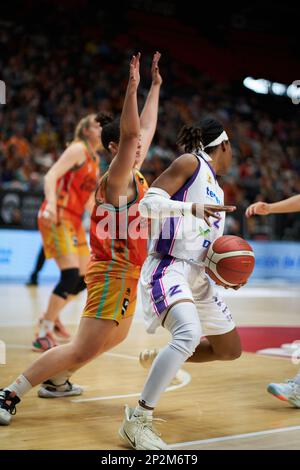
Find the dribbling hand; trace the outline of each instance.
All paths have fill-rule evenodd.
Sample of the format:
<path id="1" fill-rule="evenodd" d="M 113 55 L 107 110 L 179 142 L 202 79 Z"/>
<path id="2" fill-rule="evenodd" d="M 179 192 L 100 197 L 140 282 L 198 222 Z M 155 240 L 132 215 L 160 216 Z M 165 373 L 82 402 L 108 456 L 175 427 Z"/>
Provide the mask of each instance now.
<path id="1" fill-rule="evenodd" d="M 204 218 L 204 219 L 208 226 L 211 226 L 211 222 L 209 221 L 209 217 L 212 217 L 218 220 L 222 219 L 219 213 L 220 212 L 233 212 L 236 210 L 236 206 L 222 205 L 204 205 L 195 203 L 194 205 L 193 203 L 192 211 L 193 215 L 200 218 Z"/>
<path id="2" fill-rule="evenodd" d="M 222 283 L 222 286 L 226 289 L 232 289 L 237 290 L 244 286 L 246 283 L 242 284 L 240 284 L 235 286 L 231 286 L 223 285 Z"/>

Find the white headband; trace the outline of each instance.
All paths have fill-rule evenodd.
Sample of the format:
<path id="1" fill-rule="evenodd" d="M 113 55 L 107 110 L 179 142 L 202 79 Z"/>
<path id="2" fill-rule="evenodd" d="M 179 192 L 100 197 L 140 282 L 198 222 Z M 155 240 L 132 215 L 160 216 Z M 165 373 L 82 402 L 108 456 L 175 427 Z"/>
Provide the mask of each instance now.
<path id="1" fill-rule="evenodd" d="M 223 131 L 220 135 L 219 137 L 218 137 L 214 140 L 205 146 L 204 145 L 204 149 L 208 147 L 210 147 L 215 146 L 220 144 L 224 141 L 228 141 L 229 139 L 227 134 L 226 131 Z"/>

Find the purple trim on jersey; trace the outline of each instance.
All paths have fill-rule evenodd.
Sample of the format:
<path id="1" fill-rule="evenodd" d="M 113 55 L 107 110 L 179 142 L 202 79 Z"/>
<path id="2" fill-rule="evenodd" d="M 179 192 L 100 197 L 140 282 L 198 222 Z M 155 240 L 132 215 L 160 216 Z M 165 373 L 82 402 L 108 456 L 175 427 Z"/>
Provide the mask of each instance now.
<path id="1" fill-rule="evenodd" d="M 174 236 L 175 231 L 178 224 L 180 220 L 180 217 L 169 217 L 171 218 L 167 218 L 163 225 L 159 238 L 156 245 L 156 252 L 163 254 L 168 254 L 170 250 Z"/>
<path id="2" fill-rule="evenodd" d="M 161 260 L 155 269 L 152 275 L 151 284 L 152 285 L 151 296 L 155 312 L 159 315 L 165 311 L 168 306 L 167 300 L 166 299 L 166 295 L 163 284 L 162 279 L 166 270 L 175 260 L 172 256 L 166 255 Z"/>
<path id="3" fill-rule="evenodd" d="M 169 250 L 169 254 L 171 255 L 174 247 L 177 235 L 177 233 L 179 229 L 179 227 L 183 219 L 184 218 L 180 217 L 177 222 L 176 228 L 175 231 L 175 236 L 174 234 L 173 239 Z M 185 203 L 188 191 L 188 190 L 187 188 L 184 194 L 183 200 Z"/>
<path id="4" fill-rule="evenodd" d="M 202 154 L 197 155 L 205 161 L 205 162 L 209 167 L 213 174 L 215 181 L 217 178 L 217 176 L 214 170 L 211 166 L 209 162 L 202 156 L 200 155 Z"/>
<path id="5" fill-rule="evenodd" d="M 174 243 L 173 242 L 174 237 L 177 231 L 178 225 L 182 217 L 170 217 L 164 222 L 161 233 L 156 245 L 156 251 L 159 253 L 166 254 L 170 253 L 171 246 L 173 248 Z M 201 161 L 197 157 L 198 164 L 197 168 L 194 173 L 175 194 L 171 198 L 171 200 L 182 201 L 186 199 L 188 189 L 189 189 L 197 177 L 199 173 L 201 165 Z M 170 224 L 169 237 L 165 239 L 163 236 L 165 227 L 168 227 L 168 224 Z"/>

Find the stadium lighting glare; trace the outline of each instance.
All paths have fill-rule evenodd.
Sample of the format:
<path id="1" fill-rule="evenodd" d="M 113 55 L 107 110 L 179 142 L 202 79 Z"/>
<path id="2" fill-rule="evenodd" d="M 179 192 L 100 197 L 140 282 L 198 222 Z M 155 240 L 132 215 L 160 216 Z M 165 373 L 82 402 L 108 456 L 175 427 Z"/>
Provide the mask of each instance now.
<path id="1" fill-rule="evenodd" d="M 287 94 L 292 100 L 294 104 L 299 104 L 300 96 L 300 82 L 299 80 L 295 80 L 287 89 Z"/>
<path id="2" fill-rule="evenodd" d="M 280 95 L 281 96 L 285 95 L 287 90 L 287 86 L 283 84 L 275 82 L 271 85 L 272 92 L 276 95 Z"/>
<path id="3" fill-rule="evenodd" d="M 246 77 L 243 82 L 244 86 L 253 91 L 260 94 L 268 94 L 269 92 L 270 83 L 268 80 L 262 79 L 255 79 L 251 77 Z"/>
<path id="4" fill-rule="evenodd" d="M 256 93 L 263 94 L 271 94 L 279 96 L 286 96 L 290 98 L 294 101 L 300 100 L 300 81 L 295 81 L 290 85 L 283 84 L 278 82 L 274 82 L 264 79 L 255 79 L 251 77 L 246 77 L 243 81 L 244 86 Z"/>

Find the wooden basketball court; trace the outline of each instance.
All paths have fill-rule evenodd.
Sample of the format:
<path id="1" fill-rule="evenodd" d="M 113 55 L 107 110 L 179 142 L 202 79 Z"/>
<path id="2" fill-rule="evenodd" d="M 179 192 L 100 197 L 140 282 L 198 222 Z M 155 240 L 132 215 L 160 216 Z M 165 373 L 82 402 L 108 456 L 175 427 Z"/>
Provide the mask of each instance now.
<path id="1" fill-rule="evenodd" d="M 286 358 L 259 355 L 254 352 L 245 352 L 238 361 L 186 365 L 183 383 L 173 387 L 163 395 L 155 415 L 167 421 L 158 426 L 165 440 L 173 449 L 300 449 L 300 411 L 274 398 L 266 392 L 266 385 L 272 381 L 281 381 L 296 374 L 297 366 Z M 168 339 L 168 333 L 160 328 L 155 336 L 146 334 L 139 309 L 128 339 L 112 351 L 98 358 L 75 374 L 73 380 L 84 387 L 85 393 L 79 397 L 56 399 L 37 399 L 36 388 L 24 397 L 10 426 L 0 428 L 0 449 L 126 449 L 118 437 L 118 428 L 122 420 L 124 404 L 135 405 L 146 376 L 146 371 L 139 366 L 138 355 L 143 348 L 163 346 Z M 0 387 L 9 384 L 39 354 L 30 350 L 33 333 L 33 326 L 46 304 L 51 287 L 28 288 L 18 285 L 2 285 L 0 287 L 1 308 L 0 327 L 0 339 L 6 343 L 7 350 L 6 365 L 0 365 Z M 249 326 L 300 326 L 299 309 L 300 292 L 298 287 L 282 286 L 249 287 L 236 292 L 226 292 L 224 296 L 238 325 Z M 74 324 L 71 328 L 74 332 L 84 300 L 84 296 L 67 306 L 62 318 L 65 322 Z"/>

